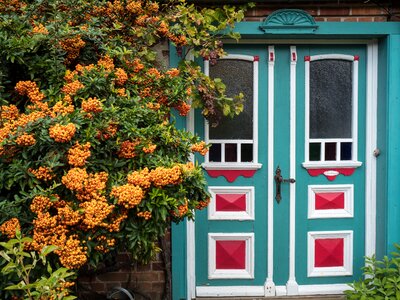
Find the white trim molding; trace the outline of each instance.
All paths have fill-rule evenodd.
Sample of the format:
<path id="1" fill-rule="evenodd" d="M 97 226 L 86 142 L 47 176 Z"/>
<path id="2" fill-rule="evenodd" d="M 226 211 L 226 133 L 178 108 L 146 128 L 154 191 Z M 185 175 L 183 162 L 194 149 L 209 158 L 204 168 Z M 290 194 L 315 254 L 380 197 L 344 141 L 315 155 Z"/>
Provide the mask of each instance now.
<path id="1" fill-rule="evenodd" d="M 253 296 L 264 297 L 264 286 L 196 286 L 196 295 L 199 297 L 238 297 Z"/>
<path id="2" fill-rule="evenodd" d="M 354 184 L 343 184 L 339 185 L 308 185 L 308 219 L 329 218 L 352 218 L 354 215 Z M 316 193 L 343 193 L 344 199 L 344 205 L 343 209 L 316 209 Z"/>
<path id="3" fill-rule="evenodd" d="M 254 279 L 254 233 L 208 233 L 208 279 Z M 216 241 L 245 241 L 245 269 L 217 269 L 216 266 Z"/>
<path id="4" fill-rule="evenodd" d="M 242 186 L 238 187 L 234 186 L 210 186 L 208 189 L 211 195 L 211 199 L 210 203 L 208 207 L 208 220 L 254 220 L 254 210 L 255 188 L 252 186 Z M 218 211 L 216 207 L 217 205 L 216 201 L 217 195 L 231 195 L 234 194 L 242 194 L 245 198 L 245 210 L 241 211 Z"/>
<path id="5" fill-rule="evenodd" d="M 316 277 L 339 276 L 345 276 L 352 275 L 353 271 L 353 231 L 350 230 L 346 231 L 316 231 L 308 232 L 308 277 Z M 343 239 L 343 266 L 321 267 L 315 267 L 315 241 L 318 239 Z"/>
<path id="6" fill-rule="evenodd" d="M 296 178 L 296 95 L 297 91 L 296 80 L 297 53 L 296 46 L 290 46 L 290 178 Z M 290 183 L 290 197 L 289 238 L 289 277 L 287 283 L 286 283 L 288 295 L 298 295 L 298 283 L 296 282 L 295 271 L 295 260 L 296 218 L 296 183 Z"/>
<path id="7" fill-rule="evenodd" d="M 365 208 L 366 238 L 365 247 L 365 255 L 370 256 L 375 255 L 376 245 L 376 179 L 377 163 L 376 158 L 373 154 L 377 147 L 377 102 L 378 62 L 378 41 L 371 41 L 367 47 L 367 78 L 366 82 L 367 86 L 366 101 L 366 165 L 365 192 L 365 197 L 366 201 Z"/>
<path id="8" fill-rule="evenodd" d="M 264 297 L 264 286 L 196 286 L 196 293 L 198 297 Z M 346 290 L 352 289 L 346 284 L 320 284 L 318 285 L 299 285 L 299 295 L 338 295 L 342 294 Z M 287 290 L 286 286 L 276 286 L 276 296 L 287 296 Z"/>
<path id="9" fill-rule="evenodd" d="M 267 271 L 267 277 L 264 286 L 264 293 L 266 297 L 275 296 L 276 292 L 275 288 L 275 284 L 273 280 L 274 258 L 274 196 L 273 192 L 274 188 L 274 102 L 275 98 L 274 89 L 275 53 L 274 46 L 268 46 L 268 154 L 268 192 L 267 202 L 268 200 L 267 209 L 267 224 L 267 260 L 268 264 Z"/>
<path id="10" fill-rule="evenodd" d="M 305 56 L 305 61 L 305 155 L 303 167 L 307 168 L 319 168 L 326 167 L 330 168 L 347 167 L 358 167 L 362 164 L 357 160 L 358 154 L 358 100 L 359 78 L 359 69 L 358 65 L 359 56 L 355 55 L 333 54 L 324 54 L 322 55 Z M 352 121 L 351 130 L 352 134 L 351 138 L 339 138 L 335 139 L 329 138 L 310 138 L 310 63 L 314 61 L 323 60 L 328 60 L 326 59 L 344 60 L 353 62 L 352 67 Z M 336 159 L 327 161 L 325 158 L 325 143 L 336 143 Z M 316 161 L 310 161 L 310 143 L 320 143 L 320 159 Z M 341 143 L 351 143 L 351 160 L 341 160 Z"/>
<path id="11" fill-rule="evenodd" d="M 263 164 L 257 163 L 203 163 L 202 166 L 205 170 L 257 170 L 261 168 Z"/>
<path id="12" fill-rule="evenodd" d="M 259 60 L 259 56 L 253 56 L 237 54 L 229 54 L 219 59 L 222 60 L 237 60 L 253 62 L 253 120 L 253 127 L 252 132 L 253 138 L 249 140 L 241 139 L 230 140 L 222 139 L 210 139 L 209 134 L 210 130 L 209 123 L 205 119 L 204 126 L 204 139 L 207 144 L 221 144 L 221 162 L 209 162 L 209 151 L 205 156 L 205 162 L 203 165 L 208 171 L 212 165 L 217 165 L 216 169 L 226 169 L 227 166 L 234 164 L 241 165 L 241 167 L 248 165 L 257 165 L 256 169 L 261 168 L 258 163 L 258 100 Z M 251 144 L 253 149 L 252 155 L 253 159 L 251 163 L 241 162 L 241 144 Z M 225 144 L 236 144 L 237 150 L 236 154 L 237 156 L 236 162 L 225 162 Z M 204 60 L 204 74 L 209 76 L 210 72 L 210 64 L 208 60 Z"/>

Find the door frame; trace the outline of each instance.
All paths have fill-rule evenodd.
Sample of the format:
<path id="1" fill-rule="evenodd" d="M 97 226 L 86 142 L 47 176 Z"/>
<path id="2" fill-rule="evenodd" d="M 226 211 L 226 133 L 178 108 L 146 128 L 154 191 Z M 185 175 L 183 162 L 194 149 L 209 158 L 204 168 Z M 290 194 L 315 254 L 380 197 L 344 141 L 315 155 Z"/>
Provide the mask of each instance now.
<path id="1" fill-rule="evenodd" d="M 388 61 L 399 64 L 400 60 L 395 51 L 400 45 L 400 29 L 397 23 L 371 23 L 367 22 L 353 23 L 327 22 L 317 22 L 319 29 L 315 34 L 297 34 L 297 39 L 286 39 L 285 35 L 267 34 L 260 31 L 258 22 L 244 22 L 237 24 L 236 30 L 242 33 L 242 39 L 239 43 L 253 43 L 269 45 L 274 44 L 303 44 L 308 43 L 319 44 L 342 44 L 359 43 L 367 45 L 367 85 L 366 130 L 372 134 L 366 134 L 366 186 L 365 191 L 367 200 L 365 209 L 366 219 L 365 229 L 369 238 L 365 244 L 366 256 L 375 253 L 376 237 L 376 192 L 377 168 L 376 157 L 372 154 L 377 148 L 377 121 L 378 71 L 387 72 L 387 83 L 381 81 L 381 92 L 384 96 L 382 101 L 394 108 L 380 113 L 386 125 L 386 119 L 393 119 L 400 110 L 400 106 L 388 102 L 389 95 L 393 97 L 400 97 L 400 88 L 393 83 L 398 70 L 391 66 Z M 186 240 L 172 243 L 173 259 L 173 270 L 174 282 L 173 287 L 174 299 L 192 299 L 196 297 L 195 282 L 195 277 L 194 222 L 189 221 L 184 224 L 172 227 L 172 234 L 187 236 Z M 202 292 L 196 296 L 237 296 L 241 295 L 266 296 L 265 287 L 233 287 L 223 294 L 213 288 Z M 389 246 L 400 234 L 394 234 L 390 229 L 386 230 L 381 227 L 391 223 L 396 224 L 400 222 L 393 213 L 387 212 L 387 222 L 379 225 L 380 239 L 383 243 L 382 249 L 384 254 Z M 343 291 L 332 285 L 328 287 L 320 286 L 299 286 L 299 294 L 322 293 L 331 293 Z M 394 178 L 387 178 L 385 189 L 379 196 L 380 200 L 386 196 L 394 196 L 400 189 L 394 182 Z M 382 146 L 387 146 L 392 157 L 400 153 L 397 146 L 400 145 L 400 139 L 396 138 L 388 144 L 385 139 Z M 171 65 L 176 65 L 179 59 L 175 49 L 171 46 Z M 276 295 L 286 295 L 286 286 L 277 286 Z M 187 120 L 187 129 L 193 128 L 194 116 L 190 114 Z M 385 172 L 387 165 L 386 160 L 379 164 L 384 167 L 379 173 Z M 395 200 L 384 200 L 383 206 L 393 204 Z M 395 130 L 388 127 L 388 133 L 391 137 Z M 347 40 L 354 37 L 365 39 L 362 40 Z M 394 162 L 396 166 L 400 166 L 400 162 Z M 382 67 L 378 67 L 378 60 Z M 380 52 L 378 57 L 378 48 Z"/>
<path id="2" fill-rule="evenodd" d="M 195 222 L 191 221 L 187 222 L 187 286 L 188 300 L 196 297 L 225 296 L 276 296 L 291 295 L 328 294 L 340 293 L 349 287 L 345 284 L 298 285 L 295 276 L 295 224 L 296 216 L 295 211 L 296 184 L 290 184 L 289 269 L 289 277 L 286 286 L 275 286 L 273 279 L 273 270 L 274 266 L 273 255 L 274 248 L 273 244 L 274 232 L 273 222 L 274 214 L 273 208 L 274 200 L 273 194 L 274 142 L 274 129 L 273 125 L 274 115 L 274 76 L 270 76 L 274 74 L 274 46 L 265 41 L 269 59 L 268 64 L 268 130 L 268 240 L 267 250 L 268 262 L 267 277 L 264 286 L 243 286 L 237 287 L 233 286 L 211 287 L 196 287 L 195 264 Z M 366 235 L 368 238 L 365 242 L 365 255 L 369 256 L 375 253 L 376 178 L 376 161 L 372 155 L 376 148 L 377 134 L 377 93 L 378 47 L 377 41 L 371 40 L 348 41 L 344 40 L 312 40 L 313 44 L 329 45 L 342 44 L 357 44 L 366 45 L 367 49 L 366 116 L 366 164 L 365 193 L 366 197 L 365 226 Z M 296 46 L 291 46 L 290 81 L 290 113 L 291 117 L 290 148 L 290 177 L 295 178 L 296 152 L 296 67 L 297 61 Z M 293 45 L 304 44 L 305 40 L 282 40 L 278 42 L 274 41 L 274 45 L 283 44 Z M 194 116 L 189 116 L 188 121 L 188 128 L 194 128 Z M 243 43 L 247 43 L 246 39 Z"/>

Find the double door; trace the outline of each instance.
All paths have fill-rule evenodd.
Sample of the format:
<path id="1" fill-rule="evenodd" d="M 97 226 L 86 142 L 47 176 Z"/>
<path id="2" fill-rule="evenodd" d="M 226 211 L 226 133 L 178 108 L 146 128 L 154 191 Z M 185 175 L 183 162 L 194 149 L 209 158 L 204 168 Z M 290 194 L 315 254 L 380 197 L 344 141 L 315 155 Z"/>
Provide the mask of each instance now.
<path id="1" fill-rule="evenodd" d="M 349 288 L 346 284 L 360 278 L 369 237 L 366 233 L 366 207 L 371 196 L 366 193 L 367 172 L 366 157 L 367 60 L 368 49 L 366 44 L 347 45 L 234 45 L 226 47 L 228 55 L 214 64 L 205 61 L 204 71 L 212 77 L 221 78 L 227 86 L 227 93 L 233 95 L 243 92 L 245 101 L 243 113 L 232 119 L 223 119 L 216 128 L 204 122 L 200 115 L 196 116 L 195 131 L 213 146 L 202 162 L 207 174 L 211 203 L 207 209 L 196 214 L 195 231 L 195 296 L 262 296 L 337 293 Z"/>

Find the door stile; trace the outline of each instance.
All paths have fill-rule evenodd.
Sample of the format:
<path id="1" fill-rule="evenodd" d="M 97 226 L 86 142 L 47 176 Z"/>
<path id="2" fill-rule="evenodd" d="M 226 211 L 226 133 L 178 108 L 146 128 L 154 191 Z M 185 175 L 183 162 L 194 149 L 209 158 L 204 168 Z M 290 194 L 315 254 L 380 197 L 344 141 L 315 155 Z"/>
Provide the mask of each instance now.
<path id="1" fill-rule="evenodd" d="M 296 91 L 296 77 L 297 57 L 296 46 L 290 46 L 290 178 L 296 178 Z M 290 183 L 290 201 L 289 248 L 289 278 L 286 285 L 287 289 L 287 295 L 298 295 L 298 284 L 295 277 L 295 238 L 296 230 L 295 226 L 296 222 L 296 183 Z"/>
<path id="2" fill-rule="evenodd" d="M 365 255 L 370 256 L 374 255 L 376 251 L 376 183 L 377 185 L 376 170 L 377 158 L 379 155 L 379 150 L 377 147 L 377 116 L 378 112 L 377 103 L 377 97 L 378 89 L 377 85 L 378 79 L 378 44 L 376 40 L 367 44 L 367 91 L 366 120 L 366 176 L 365 193 L 366 197 L 365 214 L 365 229 L 367 238 L 365 244 Z"/>
<path id="3" fill-rule="evenodd" d="M 273 183 L 274 185 L 274 99 L 275 101 L 274 90 L 275 54 L 274 46 L 269 46 L 268 49 L 268 239 L 267 246 L 268 256 L 267 261 L 268 265 L 267 274 L 267 278 L 265 284 L 265 296 L 275 296 L 276 292 L 275 284 L 273 280 L 273 270 L 274 266 L 273 261 L 274 251 L 273 253 L 274 245 L 273 241 L 274 237 L 273 231 L 274 231 L 273 225 L 274 217 L 273 209 L 274 205 Z"/>

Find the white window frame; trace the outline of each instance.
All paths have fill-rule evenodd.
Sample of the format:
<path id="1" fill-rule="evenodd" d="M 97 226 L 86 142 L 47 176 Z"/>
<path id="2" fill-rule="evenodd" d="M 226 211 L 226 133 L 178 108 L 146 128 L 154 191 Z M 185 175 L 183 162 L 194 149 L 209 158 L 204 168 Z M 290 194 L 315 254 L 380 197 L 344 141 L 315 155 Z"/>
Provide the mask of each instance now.
<path id="1" fill-rule="evenodd" d="M 259 169 L 262 165 L 258 163 L 258 72 L 258 57 L 254 56 L 237 54 L 228 54 L 219 60 L 240 60 L 253 62 L 253 139 L 209 139 L 209 124 L 207 120 L 205 120 L 204 128 L 205 132 L 205 142 L 208 144 L 221 144 L 221 162 L 209 162 L 209 153 L 206 154 L 205 161 L 202 165 L 206 170 L 225 169 L 244 169 L 248 170 L 253 169 Z M 225 144 L 237 144 L 237 162 L 225 162 Z M 253 162 L 241 162 L 241 144 L 253 144 Z M 210 65 L 208 60 L 204 60 L 204 73 L 209 77 Z"/>
<path id="2" fill-rule="evenodd" d="M 359 77 L 358 56 L 339 54 L 326 54 L 322 55 L 317 55 L 309 56 L 309 59 L 305 60 L 305 159 L 302 166 L 308 169 L 316 168 L 359 167 L 362 163 L 358 161 L 357 157 L 358 153 L 358 99 Z M 353 62 L 352 83 L 352 138 L 323 138 L 311 139 L 310 136 L 310 79 L 310 61 L 326 60 L 331 59 L 350 61 Z M 340 146 L 342 142 L 352 142 L 352 160 L 340 160 L 341 151 Z M 310 143 L 321 143 L 320 157 L 320 161 L 309 161 L 309 155 Z M 336 160 L 325 160 L 325 143 L 336 143 Z"/>

